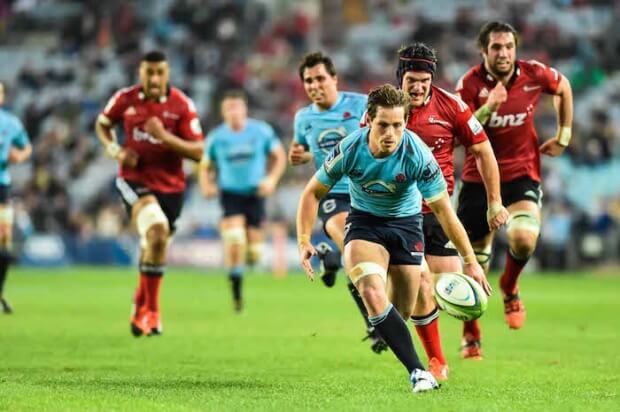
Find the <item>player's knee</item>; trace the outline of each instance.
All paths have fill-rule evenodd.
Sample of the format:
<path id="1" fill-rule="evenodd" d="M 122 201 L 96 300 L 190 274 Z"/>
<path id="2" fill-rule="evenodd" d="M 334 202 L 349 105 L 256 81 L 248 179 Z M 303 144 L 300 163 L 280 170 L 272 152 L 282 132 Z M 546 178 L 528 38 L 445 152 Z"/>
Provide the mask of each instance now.
<path id="1" fill-rule="evenodd" d="M 361 295 L 364 301 L 367 305 L 371 311 L 376 313 L 382 311 L 387 301 L 387 297 L 384 289 L 375 284 L 370 284 L 362 287 L 361 291 Z"/>
<path id="2" fill-rule="evenodd" d="M 538 238 L 531 233 L 527 232 L 515 232 L 511 238 L 509 243 L 510 248 L 513 255 L 517 258 L 523 259 L 531 256 L 534 252 L 536 245 L 537 239 Z"/>
<path id="3" fill-rule="evenodd" d="M 170 232 L 167 218 L 164 213 L 159 204 L 155 203 L 147 203 L 138 213 L 136 217 L 136 225 L 140 238 L 141 248 L 150 250 L 157 249 L 165 250 Z"/>
<path id="4" fill-rule="evenodd" d="M 420 286 L 418 294 L 418 304 L 423 304 L 428 301 L 432 299 L 433 293 L 433 275 L 428 271 L 422 271 L 420 279 Z"/>
<path id="5" fill-rule="evenodd" d="M 158 223 L 152 225 L 147 232 L 146 236 L 147 246 L 153 253 L 157 254 L 161 254 L 166 250 L 168 243 L 169 231 L 168 226 L 162 223 Z"/>
<path id="6" fill-rule="evenodd" d="M 481 246 L 474 247 L 474 251 L 476 259 L 483 269 L 487 271 L 489 267 L 492 255 L 492 245 L 485 245 Z"/>
<path id="7" fill-rule="evenodd" d="M 248 246 L 247 253 L 247 261 L 249 265 L 254 265 L 260 262 L 262 257 L 263 251 L 263 247 L 264 247 L 262 242 L 250 242 Z"/>
<path id="8" fill-rule="evenodd" d="M 221 231 L 222 242 L 223 240 L 225 247 L 236 246 L 241 246 L 245 245 L 246 241 L 246 231 L 244 227 L 240 226 L 226 228 Z"/>

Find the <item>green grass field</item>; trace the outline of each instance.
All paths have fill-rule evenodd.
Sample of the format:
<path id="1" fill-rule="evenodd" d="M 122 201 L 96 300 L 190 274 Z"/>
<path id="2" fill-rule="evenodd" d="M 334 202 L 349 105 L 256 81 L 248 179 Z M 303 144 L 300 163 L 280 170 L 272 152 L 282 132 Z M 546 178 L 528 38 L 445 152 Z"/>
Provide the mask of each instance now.
<path id="1" fill-rule="evenodd" d="M 458 354 L 460 323 L 444 314 L 441 318 L 444 347 L 451 369 L 451 379 L 438 391 L 413 396 L 404 370 L 391 353 L 373 354 L 361 339 L 364 327 L 340 277 L 334 289 L 326 289 L 320 282 L 310 283 L 301 275 L 281 280 L 253 274 L 246 280 L 246 312 L 234 315 L 225 276 L 202 276 L 198 270 L 170 269 L 162 289 L 163 337 L 135 339 L 129 335 L 128 316 L 135 277 L 130 269 L 74 268 L 70 269 L 13 270 L 7 283 L 7 293 L 16 311 L 12 316 L 0 315 L 0 410 L 105 410 L 158 411 L 181 410 L 316 410 L 533 411 L 620 411 L 620 275 L 563 275 L 525 276 L 520 287 L 529 313 L 524 330 L 511 331 L 504 325 L 499 295 L 494 295 L 482 322 L 485 361 L 460 361 Z"/>

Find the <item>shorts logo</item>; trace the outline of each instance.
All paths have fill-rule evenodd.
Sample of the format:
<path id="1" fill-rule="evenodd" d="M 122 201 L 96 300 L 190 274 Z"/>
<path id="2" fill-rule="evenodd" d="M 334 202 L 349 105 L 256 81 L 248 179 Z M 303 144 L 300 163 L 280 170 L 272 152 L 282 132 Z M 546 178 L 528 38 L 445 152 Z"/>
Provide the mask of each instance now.
<path id="1" fill-rule="evenodd" d="M 329 214 L 335 210 L 337 205 L 335 199 L 329 199 L 324 202 L 323 201 L 322 207 L 323 211 L 325 214 Z"/>
<path id="2" fill-rule="evenodd" d="M 413 246 L 414 251 L 417 252 L 423 252 L 424 250 L 424 245 L 421 241 L 417 241 Z"/>
<path id="3" fill-rule="evenodd" d="M 407 179 L 405 174 L 403 173 L 398 173 L 395 177 L 395 181 L 398 183 L 404 183 Z"/>
<path id="4" fill-rule="evenodd" d="M 531 198 L 536 201 L 538 201 L 538 195 L 535 191 L 531 190 L 529 190 L 524 193 L 524 195 L 527 197 Z"/>
<path id="5" fill-rule="evenodd" d="M 350 229 L 351 225 L 351 223 L 346 223 L 344 227 L 344 235 L 346 236 L 348 233 Z"/>
<path id="6" fill-rule="evenodd" d="M 451 242 L 453 241 L 448 241 L 443 247 L 446 249 L 456 249 L 455 245 Z"/>

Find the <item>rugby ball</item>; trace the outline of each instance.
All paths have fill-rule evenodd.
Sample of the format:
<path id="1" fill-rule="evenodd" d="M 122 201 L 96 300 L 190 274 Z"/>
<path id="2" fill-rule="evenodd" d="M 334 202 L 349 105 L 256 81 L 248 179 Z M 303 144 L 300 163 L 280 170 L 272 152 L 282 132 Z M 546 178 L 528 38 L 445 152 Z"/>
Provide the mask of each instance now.
<path id="1" fill-rule="evenodd" d="M 486 294 L 480 285 L 472 278 L 460 273 L 443 273 L 438 275 L 435 285 L 435 297 L 439 307 L 450 315 L 460 320 L 467 321 L 477 319 L 483 314 L 487 307 L 487 298 Z"/>

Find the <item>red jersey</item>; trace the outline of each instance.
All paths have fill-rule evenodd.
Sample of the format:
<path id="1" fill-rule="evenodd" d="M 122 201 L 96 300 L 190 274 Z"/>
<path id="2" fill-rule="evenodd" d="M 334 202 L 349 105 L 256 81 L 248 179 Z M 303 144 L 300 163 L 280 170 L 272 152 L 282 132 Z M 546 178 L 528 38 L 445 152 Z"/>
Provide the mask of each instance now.
<path id="1" fill-rule="evenodd" d="M 537 134 L 534 125 L 534 114 L 541 93 L 555 94 L 559 86 L 562 76 L 558 71 L 534 60 L 526 61 L 518 60 L 515 65 L 515 72 L 507 87 L 507 101 L 501 104 L 497 112 L 492 114 L 484 128 L 487 133 L 497 159 L 502 183 L 512 181 L 520 177 L 527 176 L 536 181 L 540 181 L 540 158 Z M 459 81 L 456 92 L 469 105 L 473 112 L 486 103 L 489 93 L 496 85 L 497 80 L 486 71 L 483 63 L 469 70 Z M 482 182 L 473 157 L 469 152 L 466 156 L 462 178 L 466 182 Z"/>
<path id="2" fill-rule="evenodd" d="M 144 131 L 144 124 L 151 117 L 155 116 L 159 118 L 167 131 L 182 139 L 196 141 L 204 139 L 195 107 L 191 99 L 178 89 L 171 87 L 167 95 L 161 97 L 159 101 L 147 100 L 140 85 L 119 90 L 109 101 L 102 113 L 103 119 L 113 125 L 122 120 L 125 134 L 124 146 L 132 149 L 140 156 L 137 168 L 120 167 L 119 176 L 131 181 L 139 182 L 155 192 L 170 193 L 182 192 L 185 188 L 185 176 L 183 170 L 183 158 L 173 150 L 169 148 L 160 141 Z"/>
<path id="3" fill-rule="evenodd" d="M 408 119 L 407 128 L 417 134 L 431 150 L 441 169 L 448 186 L 448 193 L 452 195 L 455 183 L 453 151 L 457 140 L 466 147 L 485 141 L 487 137 L 482 126 L 475 117 L 469 107 L 458 97 L 436 86 L 431 86 L 431 91 L 426 101 L 421 107 L 413 108 Z M 423 213 L 431 213 L 430 209 L 424 202 Z"/>

